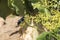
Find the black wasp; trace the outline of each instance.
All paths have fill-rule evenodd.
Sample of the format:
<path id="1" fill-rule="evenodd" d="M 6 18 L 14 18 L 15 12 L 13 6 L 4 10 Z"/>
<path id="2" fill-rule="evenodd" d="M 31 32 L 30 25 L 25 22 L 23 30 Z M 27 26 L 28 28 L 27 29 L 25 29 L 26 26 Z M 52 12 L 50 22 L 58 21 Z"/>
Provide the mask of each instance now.
<path id="1" fill-rule="evenodd" d="M 17 27 L 18 27 L 20 23 L 24 21 L 24 16 L 18 20 L 16 28 Z"/>

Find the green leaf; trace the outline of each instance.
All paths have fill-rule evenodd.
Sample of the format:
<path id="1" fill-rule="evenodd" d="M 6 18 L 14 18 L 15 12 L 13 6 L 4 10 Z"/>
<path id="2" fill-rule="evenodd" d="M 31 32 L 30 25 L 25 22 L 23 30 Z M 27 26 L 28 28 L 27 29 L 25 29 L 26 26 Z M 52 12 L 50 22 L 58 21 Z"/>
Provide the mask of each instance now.
<path id="1" fill-rule="evenodd" d="M 41 33 L 38 37 L 37 40 L 46 40 L 46 36 L 49 35 L 49 32 L 45 32 Z"/>

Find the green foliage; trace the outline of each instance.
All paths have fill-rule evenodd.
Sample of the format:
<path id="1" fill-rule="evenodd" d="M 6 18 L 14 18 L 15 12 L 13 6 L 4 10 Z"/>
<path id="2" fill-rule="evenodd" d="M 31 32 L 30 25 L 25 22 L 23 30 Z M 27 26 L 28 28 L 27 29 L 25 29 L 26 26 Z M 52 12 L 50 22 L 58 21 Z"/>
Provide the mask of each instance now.
<path id="1" fill-rule="evenodd" d="M 41 0 L 40 2 L 33 3 L 33 6 L 34 8 L 38 8 L 39 11 L 39 14 L 37 14 L 35 17 L 37 18 L 34 20 L 36 22 L 36 25 L 37 23 L 42 23 L 44 27 L 46 27 L 49 30 L 51 31 L 52 29 L 55 29 L 56 27 L 60 27 L 60 12 L 59 12 L 59 9 L 58 9 L 59 7 L 58 8 L 59 4 L 57 4 L 58 3 L 57 0 L 54 1 L 54 0 L 49 1 L 49 0 L 45 0 L 45 1 Z M 56 6 L 56 8 L 54 8 L 55 7 L 54 5 L 58 5 L 58 6 Z M 43 3 L 42 5 L 41 3 Z M 51 5 L 49 3 L 51 3 Z M 54 3 L 53 2 L 54 2 Z M 56 3 L 56 4 L 55 3 Z M 51 7 L 51 8 L 50 8 Z M 57 8 L 57 9 L 56 8 Z"/>
<path id="2" fill-rule="evenodd" d="M 57 40 L 56 36 L 55 36 L 50 32 L 45 32 L 41 33 L 38 37 L 37 40 Z"/>
<path id="3" fill-rule="evenodd" d="M 37 40 L 49 40 L 45 37 L 50 34 L 48 32 L 44 32 L 38 36 Z"/>
<path id="4" fill-rule="evenodd" d="M 17 12 L 15 13 L 18 15 L 24 15 L 24 9 L 23 0 L 8 0 L 8 7 Z"/>
<path id="5" fill-rule="evenodd" d="M 58 27 L 52 31 L 53 35 L 55 34 L 55 35 L 57 39 L 58 40 L 60 40 L 60 27 Z"/>
<path id="6" fill-rule="evenodd" d="M 37 40 L 60 40 L 60 32 L 59 34 L 60 30 L 59 28 L 54 29 L 52 32 L 43 32 L 38 36 Z"/>

